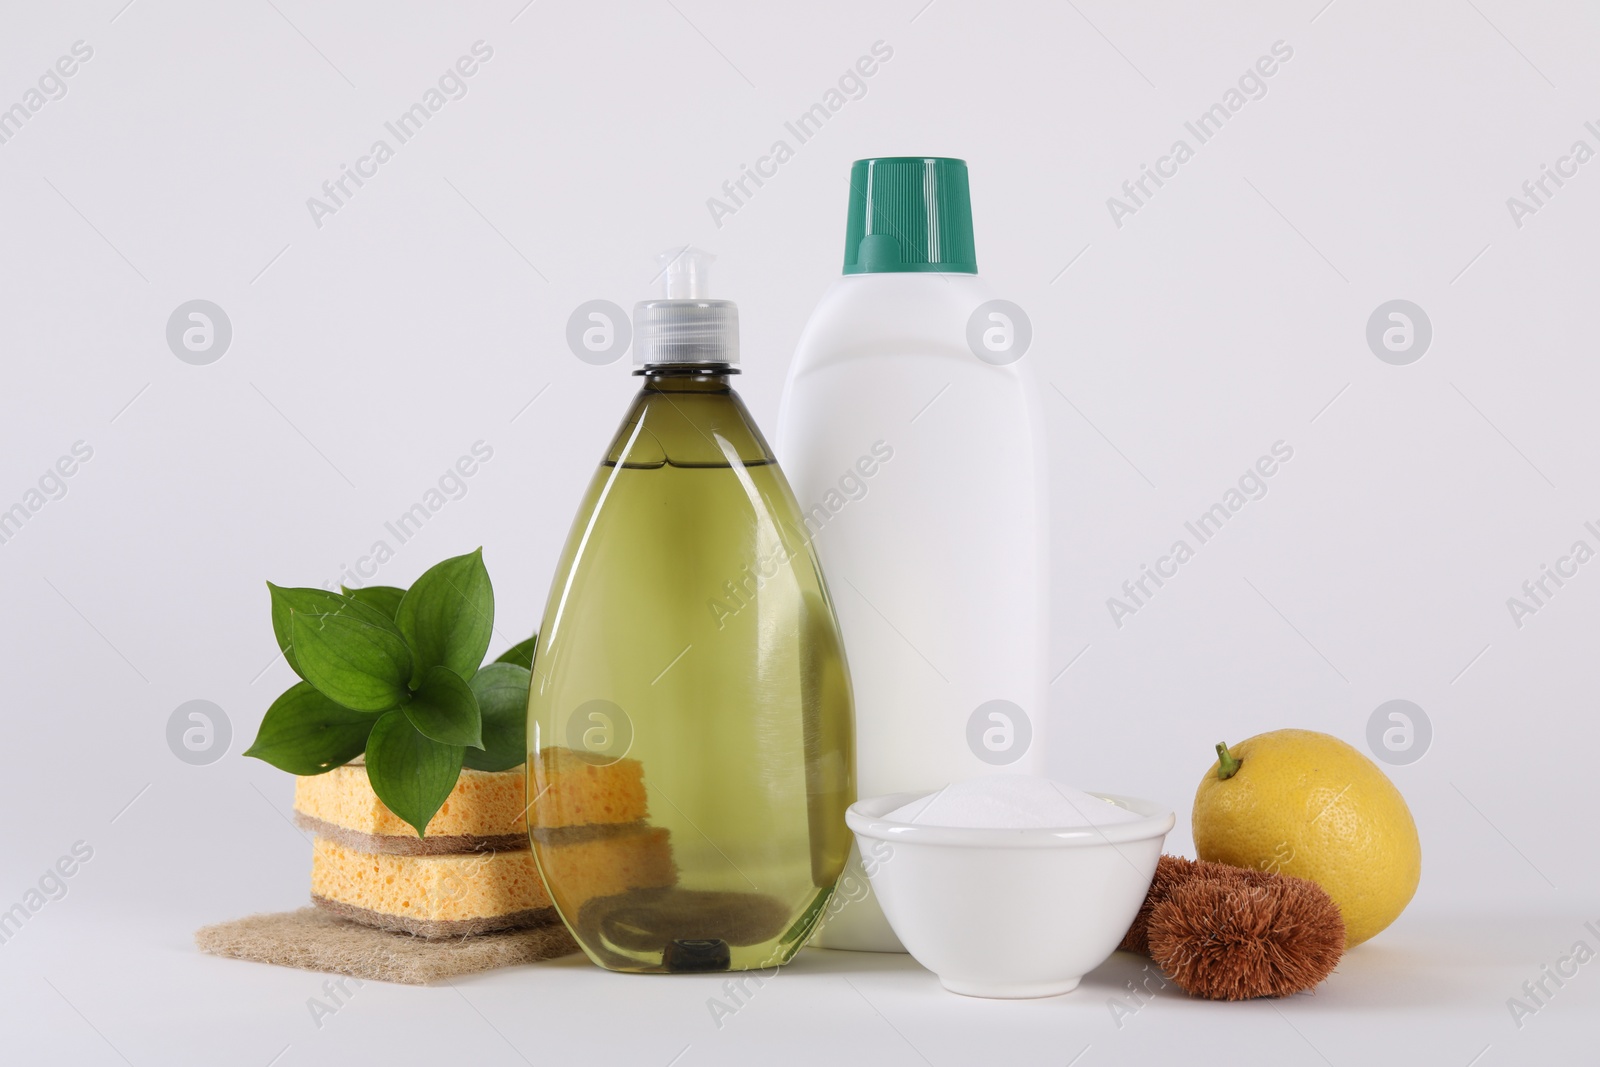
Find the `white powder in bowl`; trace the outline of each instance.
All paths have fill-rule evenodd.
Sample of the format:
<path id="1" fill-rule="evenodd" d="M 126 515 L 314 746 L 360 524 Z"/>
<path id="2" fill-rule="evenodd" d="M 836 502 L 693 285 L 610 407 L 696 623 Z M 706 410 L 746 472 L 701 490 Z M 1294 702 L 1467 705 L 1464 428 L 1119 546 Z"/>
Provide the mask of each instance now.
<path id="1" fill-rule="evenodd" d="M 887 814 L 889 820 L 937 827 L 1000 829 L 1065 828 L 1108 825 L 1138 820 L 1144 817 L 1082 791 L 1039 776 L 1012 774 L 994 774 L 968 779 L 911 802 Z"/>

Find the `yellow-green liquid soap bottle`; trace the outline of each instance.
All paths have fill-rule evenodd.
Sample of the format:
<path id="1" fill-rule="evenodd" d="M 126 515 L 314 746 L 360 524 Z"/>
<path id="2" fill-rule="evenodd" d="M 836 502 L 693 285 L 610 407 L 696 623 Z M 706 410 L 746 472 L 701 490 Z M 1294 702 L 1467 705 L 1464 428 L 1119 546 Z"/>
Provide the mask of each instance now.
<path id="1" fill-rule="evenodd" d="M 798 502 L 730 380 L 738 368 L 738 316 L 733 302 L 706 298 L 707 253 L 687 249 L 664 258 L 665 298 L 636 305 L 634 351 L 642 386 L 582 500 L 553 580 L 533 667 L 528 709 L 530 838 L 539 869 L 561 916 L 591 961 L 615 971 L 692 972 L 770 968 L 788 961 L 818 926 L 850 850 L 843 812 L 853 800 L 853 697 L 835 615 Z"/>

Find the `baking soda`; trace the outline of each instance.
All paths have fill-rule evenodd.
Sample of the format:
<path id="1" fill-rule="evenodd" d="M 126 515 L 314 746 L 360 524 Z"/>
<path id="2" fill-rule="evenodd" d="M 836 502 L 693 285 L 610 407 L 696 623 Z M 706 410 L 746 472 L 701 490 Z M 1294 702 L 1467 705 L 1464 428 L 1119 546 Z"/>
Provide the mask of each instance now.
<path id="1" fill-rule="evenodd" d="M 1014 774 L 985 775 L 952 784 L 939 791 L 913 801 L 889 813 L 886 819 L 920 825 L 959 828 L 1012 829 L 1065 828 L 1109 825 L 1137 820 L 1143 817 L 1086 792 L 1038 776 Z"/>

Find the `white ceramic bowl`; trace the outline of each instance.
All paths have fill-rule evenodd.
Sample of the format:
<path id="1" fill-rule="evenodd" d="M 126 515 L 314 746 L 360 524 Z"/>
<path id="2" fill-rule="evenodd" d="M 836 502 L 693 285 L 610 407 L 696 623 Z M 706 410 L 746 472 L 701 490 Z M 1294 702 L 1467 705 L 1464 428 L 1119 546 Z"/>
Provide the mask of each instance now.
<path id="1" fill-rule="evenodd" d="M 1074 990 L 1083 976 L 1110 956 L 1130 926 L 1149 888 L 1166 835 L 1175 823 L 1174 812 L 1146 800 L 1096 793 L 1142 818 L 1103 827 L 1005 830 L 935 827 L 889 820 L 885 815 L 926 794 L 903 793 L 862 800 L 849 807 L 845 819 L 856 837 L 873 889 L 894 932 L 915 959 L 938 976 L 944 987 L 959 994 L 993 998 L 1029 998 L 1059 995 Z"/>

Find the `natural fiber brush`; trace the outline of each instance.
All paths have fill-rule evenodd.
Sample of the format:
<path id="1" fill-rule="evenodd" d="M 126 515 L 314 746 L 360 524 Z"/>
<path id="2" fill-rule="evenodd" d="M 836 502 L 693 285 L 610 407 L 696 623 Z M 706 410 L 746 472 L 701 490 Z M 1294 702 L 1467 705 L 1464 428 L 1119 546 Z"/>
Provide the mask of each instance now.
<path id="1" fill-rule="evenodd" d="M 1164 854 L 1160 858 L 1150 887 L 1136 917 L 1119 946 L 1121 950 L 1132 952 L 1149 957 L 1148 926 L 1150 915 L 1155 906 L 1165 900 L 1175 886 L 1191 878 L 1198 861 Z"/>
<path id="2" fill-rule="evenodd" d="M 1186 992 L 1210 999 L 1237 1000 L 1265 996 L 1284 996 L 1313 988 L 1334 971 L 1345 945 L 1345 927 L 1337 906 L 1320 886 L 1303 878 L 1163 855 L 1144 906 L 1123 941 L 1123 947 L 1136 951 L 1141 942 L 1154 962 Z"/>

